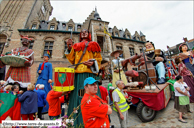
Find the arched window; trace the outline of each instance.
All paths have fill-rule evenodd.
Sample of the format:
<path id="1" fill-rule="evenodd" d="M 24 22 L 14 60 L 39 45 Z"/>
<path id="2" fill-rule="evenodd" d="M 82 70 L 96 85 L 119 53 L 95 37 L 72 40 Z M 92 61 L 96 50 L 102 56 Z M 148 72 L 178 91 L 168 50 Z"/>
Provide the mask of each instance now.
<path id="1" fill-rule="evenodd" d="M 54 44 L 54 39 L 52 38 L 47 38 L 45 41 L 44 51 L 43 55 L 46 54 L 50 54 L 50 57 L 52 57 L 53 46 Z"/>
<path id="2" fill-rule="evenodd" d="M 31 29 L 36 29 L 37 25 L 38 24 L 33 24 Z"/>
<path id="3" fill-rule="evenodd" d="M 131 36 L 127 35 L 127 38 L 130 39 L 130 37 Z"/>
<path id="4" fill-rule="evenodd" d="M 143 51 L 141 47 L 139 50 L 140 50 L 140 53 L 144 52 Z"/>
<path id="5" fill-rule="evenodd" d="M 3 34 L 0 34 L 0 54 L 2 54 L 4 47 L 6 42 L 7 36 Z"/>
<path id="6" fill-rule="evenodd" d="M 116 31 L 115 33 L 115 37 L 118 37 L 118 33 Z"/>
<path id="7" fill-rule="evenodd" d="M 134 53 L 134 48 L 135 47 L 131 46 L 129 48 L 130 55 L 132 56 L 136 53 Z"/>
<path id="8" fill-rule="evenodd" d="M 31 40 L 28 47 L 30 48 L 28 49 L 32 49 L 34 44 L 34 40 L 35 39 Z M 30 38 L 31 38 L 31 37 L 30 36 Z"/>
<path id="9" fill-rule="evenodd" d="M 68 26 L 68 31 L 73 31 L 73 26 Z"/>
<path id="10" fill-rule="evenodd" d="M 50 25 L 50 30 L 55 30 L 55 25 Z"/>
<path id="11" fill-rule="evenodd" d="M 120 45 L 121 46 L 117 45 L 116 48 L 118 50 L 122 50 L 122 46 Z M 124 58 L 122 53 L 119 57 Z"/>

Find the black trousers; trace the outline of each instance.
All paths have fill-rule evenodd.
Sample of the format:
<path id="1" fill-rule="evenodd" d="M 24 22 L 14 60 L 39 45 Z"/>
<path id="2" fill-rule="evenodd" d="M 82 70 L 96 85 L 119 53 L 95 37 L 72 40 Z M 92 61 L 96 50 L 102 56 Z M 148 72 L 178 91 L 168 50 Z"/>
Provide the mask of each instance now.
<path id="1" fill-rule="evenodd" d="M 42 111 L 43 107 L 38 107 L 38 118 L 41 119 L 42 119 Z"/>

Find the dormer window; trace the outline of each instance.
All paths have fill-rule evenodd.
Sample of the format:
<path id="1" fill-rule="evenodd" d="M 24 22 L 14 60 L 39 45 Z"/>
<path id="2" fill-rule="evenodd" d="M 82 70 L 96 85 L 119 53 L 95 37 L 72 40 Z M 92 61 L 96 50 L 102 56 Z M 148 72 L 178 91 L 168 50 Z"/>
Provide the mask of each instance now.
<path id="1" fill-rule="evenodd" d="M 137 38 L 138 42 L 140 40 L 138 36 Z"/>
<path id="2" fill-rule="evenodd" d="M 111 32 L 111 28 L 107 29 L 110 31 L 108 32 Z"/>
<path id="3" fill-rule="evenodd" d="M 38 25 L 34 24 L 32 25 L 32 29 L 36 29 L 36 26 Z"/>
<path id="4" fill-rule="evenodd" d="M 68 31 L 72 31 L 73 29 L 73 27 L 72 26 L 68 26 Z"/>
<path id="5" fill-rule="evenodd" d="M 81 27 L 81 25 L 78 25 L 77 28 L 80 29 Z"/>
<path id="6" fill-rule="evenodd" d="M 62 26 L 63 28 L 67 26 L 66 25 L 65 23 L 62 23 Z"/>
<path id="7" fill-rule="evenodd" d="M 53 26 L 52 24 L 50 27 L 50 30 L 54 30 L 55 28 L 54 24 Z"/>
<path id="8" fill-rule="evenodd" d="M 118 37 L 118 33 L 116 31 L 115 33 L 115 37 Z"/>

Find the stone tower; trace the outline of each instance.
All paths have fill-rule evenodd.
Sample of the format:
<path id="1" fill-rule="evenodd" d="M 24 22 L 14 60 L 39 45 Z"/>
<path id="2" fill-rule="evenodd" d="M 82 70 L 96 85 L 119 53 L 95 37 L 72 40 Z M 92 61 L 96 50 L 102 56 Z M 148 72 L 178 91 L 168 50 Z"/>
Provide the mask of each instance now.
<path id="1" fill-rule="evenodd" d="M 104 25 L 107 30 L 108 30 L 108 28 L 109 22 L 105 21 L 103 21 L 97 11 L 97 8 L 94 9 L 96 10 L 92 12 L 93 16 L 93 17 L 87 19 L 88 21 L 88 27 L 87 29 L 91 32 L 92 36 L 92 41 L 98 42 L 99 46 L 100 45 L 102 52 L 101 50 L 102 58 L 102 64 L 108 61 L 109 61 L 110 57 L 110 53 L 112 52 L 111 43 L 110 37 L 106 34 L 104 32 Z"/>
<path id="2" fill-rule="evenodd" d="M 53 8 L 52 7 L 49 0 L 1 0 L 0 3 L 0 54 L 9 51 L 11 51 L 11 49 L 18 47 L 21 45 L 20 40 L 18 29 L 28 29 L 31 24 L 32 20 L 33 20 L 36 18 L 38 18 L 40 20 L 47 20 L 50 18 L 49 17 L 52 13 Z"/>

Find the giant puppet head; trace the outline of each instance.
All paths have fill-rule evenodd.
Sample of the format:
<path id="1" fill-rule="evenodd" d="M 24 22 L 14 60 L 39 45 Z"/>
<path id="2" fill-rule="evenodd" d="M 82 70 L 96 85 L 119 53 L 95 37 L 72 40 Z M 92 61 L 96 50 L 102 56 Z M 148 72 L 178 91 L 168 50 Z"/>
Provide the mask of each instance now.
<path id="1" fill-rule="evenodd" d="M 20 34 L 21 40 L 22 45 L 27 47 L 29 44 L 32 39 L 33 41 L 33 39 L 28 37 L 28 35 L 25 36 L 21 35 Z"/>
<path id="2" fill-rule="evenodd" d="M 151 51 L 155 49 L 155 47 L 153 43 L 148 41 L 145 43 L 146 51 Z"/>
<path id="3" fill-rule="evenodd" d="M 91 41 L 91 34 L 87 29 L 83 29 L 80 33 L 80 39 L 79 40 L 80 42 L 84 40 L 87 41 Z"/>
<path id="4" fill-rule="evenodd" d="M 182 43 L 179 47 L 180 54 L 181 53 L 184 51 L 189 51 L 188 47 L 186 43 Z"/>

